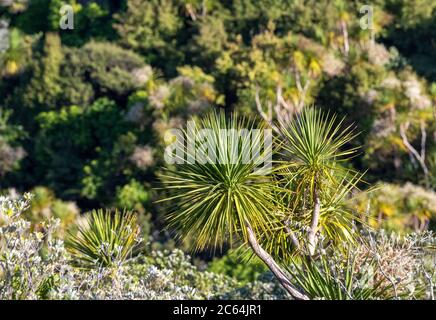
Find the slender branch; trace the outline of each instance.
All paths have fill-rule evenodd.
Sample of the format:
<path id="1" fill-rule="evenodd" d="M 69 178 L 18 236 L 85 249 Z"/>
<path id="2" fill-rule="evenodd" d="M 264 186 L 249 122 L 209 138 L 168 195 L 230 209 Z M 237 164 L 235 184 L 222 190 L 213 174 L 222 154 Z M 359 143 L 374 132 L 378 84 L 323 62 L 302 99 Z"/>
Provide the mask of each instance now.
<path id="1" fill-rule="evenodd" d="M 258 86 L 256 89 L 255 96 L 255 100 L 257 109 L 262 118 L 268 123 L 275 132 L 280 133 L 280 131 L 277 126 L 273 123 L 272 116 L 272 107 L 269 103 L 268 108 L 268 115 L 264 112 L 260 99 L 259 90 Z"/>
<path id="2" fill-rule="evenodd" d="M 293 66 L 295 80 L 296 82 L 297 89 L 300 93 L 303 89 L 301 83 L 300 73 L 299 73 L 297 68 L 294 64 L 294 68 Z"/>
<path id="3" fill-rule="evenodd" d="M 349 52 L 349 46 L 348 31 L 346 22 L 343 20 L 342 19 L 340 23 L 341 25 L 342 33 L 344 41 L 344 52 L 345 56 L 348 56 Z"/>
<path id="4" fill-rule="evenodd" d="M 379 260 L 377 260 L 377 262 L 379 269 L 381 273 L 391 284 L 393 288 L 395 297 L 398 298 L 397 283 L 399 283 L 399 281 L 396 283 L 390 276 L 385 273 L 381 264 Z"/>
<path id="5" fill-rule="evenodd" d="M 294 73 L 294 75 L 298 92 L 299 92 L 299 96 L 297 106 L 297 112 L 300 112 L 304 106 L 306 95 L 310 85 L 310 79 L 306 80 L 303 87 L 300 74 L 297 67 L 295 66 L 293 67 Z"/>
<path id="6" fill-rule="evenodd" d="M 273 130 L 280 134 L 279 130 L 273 123 L 274 118 L 273 111 L 274 111 L 276 119 L 279 123 L 284 124 L 289 123 L 292 119 L 294 114 L 299 112 L 303 109 L 305 102 L 307 93 L 310 87 L 311 79 L 307 79 L 303 86 L 302 82 L 301 75 L 294 62 L 290 69 L 290 71 L 294 73 L 295 83 L 298 93 L 298 101 L 286 101 L 282 93 L 282 87 L 279 83 L 276 88 L 276 99 L 275 103 L 268 102 L 267 107 L 267 112 L 265 112 L 260 99 L 259 92 L 259 88 L 257 85 L 255 92 L 255 101 L 257 109 L 262 118 L 268 123 L 269 123 Z"/>
<path id="7" fill-rule="evenodd" d="M 285 223 L 285 229 L 291 240 L 294 245 L 298 251 L 299 249 L 300 251 L 300 243 L 297 236 L 295 234 L 291 229 L 289 226 L 289 221 L 288 219 Z"/>
<path id="8" fill-rule="evenodd" d="M 429 283 L 430 292 L 429 290 L 430 296 L 430 300 L 435 300 L 434 291 L 435 286 L 433 282 L 432 275 L 431 275 L 425 270 L 424 263 L 421 258 L 421 268 L 424 274 L 424 276 L 427 280 Z"/>
<path id="9" fill-rule="evenodd" d="M 264 250 L 259 244 L 257 240 L 256 236 L 251 226 L 247 220 L 245 224 L 248 236 L 248 241 L 255 254 L 265 263 L 281 284 L 286 290 L 294 299 L 301 300 L 309 300 L 309 297 L 298 290 L 291 282 L 286 274 L 281 268 L 274 260 L 269 253 Z"/>
<path id="10" fill-rule="evenodd" d="M 202 15 L 203 17 L 207 15 L 207 9 L 206 0 L 203 0 L 202 3 Z"/>
<path id="11" fill-rule="evenodd" d="M 421 158 L 425 160 L 426 152 L 426 146 L 425 148 L 426 143 L 426 139 L 427 135 L 426 133 L 424 121 L 422 121 L 420 122 L 421 136 Z"/>
<path id="12" fill-rule="evenodd" d="M 298 106 L 298 111 L 301 111 L 304 106 L 305 100 L 306 95 L 309 87 L 310 85 L 310 79 L 308 79 L 305 83 L 305 84 L 301 92 L 300 93 L 299 101 Z"/>
<path id="13" fill-rule="evenodd" d="M 196 21 L 197 19 L 196 13 L 195 12 L 192 6 L 190 5 L 192 4 L 186 4 L 186 6 L 185 7 L 192 21 Z"/>
<path id="14" fill-rule="evenodd" d="M 405 123 L 400 125 L 400 134 L 404 144 L 408 150 L 416 159 L 420 165 L 423 171 L 426 178 L 428 177 L 429 173 L 429 171 L 425 163 L 425 156 L 426 152 L 425 149 L 426 139 L 426 135 L 425 126 L 423 121 L 421 121 L 421 150 L 420 154 L 410 143 L 407 137 L 406 132 L 408 128 L 410 123 L 408 122 Z"/>

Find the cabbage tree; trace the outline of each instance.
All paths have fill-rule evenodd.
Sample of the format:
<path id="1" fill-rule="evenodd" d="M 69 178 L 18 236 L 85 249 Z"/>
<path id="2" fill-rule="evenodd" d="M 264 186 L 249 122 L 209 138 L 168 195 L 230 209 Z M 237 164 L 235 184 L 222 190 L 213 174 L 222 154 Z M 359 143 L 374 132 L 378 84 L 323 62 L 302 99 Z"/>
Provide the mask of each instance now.
<path id="1" fill-rule="evenodd" d="M 213 113 L 195 122 L 194 129 L 184 131 L 184 137 L 202 137 L 191 146 L 180 140 L 176 163 L 166 165 L 161 176 L 167 196 L 160 200 L 169 204 L 168 223 L 179 239 L 189 238 L 194 244 L 195 249 L 220 248 L 226 243 L 230 245 L 239 242 L 248 244 L 251 249 L 268 267 L 291 296 L 296 299 L 308 299 L 308 295 L 303 291 L 281 265 L 285 262 L 283 255 L 277 254 L 276 247 L 295 253 L 314 255 L 319 234 L 325 231 L 333 237 L 340 236 L 340 230 L 350 230 L 352 216 L 338 205 L 345 196 L 356 184 L 358 177 L 340 168 L 339 161 L 352 154 L 355 150 L 339 151 L 354 136 L 349 128 L 342 130 L 335 123 L 335 119 L 323 115 L 320 111 L 311 108 L 303 112 L 294 122 L 281 126 L 282 135 L 271 150 L 274 158 L 279 159 L 272 168 L 262 167 L 265 161 L 265 145 L 261 135 L 251 134 L 223 134 L 223 132 L 258 132 L 267 129 L 267 124 L 235 115 L 227 117 L 222 113 Z M 287 223 L 294 218 L 300 222 L 301 230 L 296 230 L 295 225 Z M 193 161 L 193 150 L 200 154 L 201 161 Z M 282 244 L 289 239 L 295 246 L 283 248 Z M 250 161 L 243 161 L 247 155 L 258 155 Z M 312 212 L 307 219 L 307 214 L 297 214 L 298 210 Z M 334 223 L 329 226 L 329 216 L 334 217 Z M 323 210 L 323 203 L 330 205 L 328 210 Z M 205 136 L 203 129 L 208 129 L 207 140 Z M 252 150 L 264 150 L 257 153 Z M 283 152 L 278 153 L 279 146 Z"/>

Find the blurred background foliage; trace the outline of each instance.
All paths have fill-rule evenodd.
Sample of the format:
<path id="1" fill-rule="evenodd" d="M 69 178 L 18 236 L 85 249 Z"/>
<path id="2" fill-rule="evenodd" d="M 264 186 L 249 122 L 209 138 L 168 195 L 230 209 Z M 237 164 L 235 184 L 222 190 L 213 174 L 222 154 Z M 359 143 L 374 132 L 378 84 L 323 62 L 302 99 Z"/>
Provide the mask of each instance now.
<path id="1" fill-rule="evenodd" d="M 256 97 L 264 104 L 273 103 L 280 96 L 295 113 L 305 105 L 313 104 L 346 117 L 346 121 L 355 124 L 361 133 L 353 143 L 362 148 L 351 164 L 356 170 L 367 171 L 366 181 L 379 187 L 370 192 L 363 191 L 352 205 L 356 212 L 369 212 L 372 226 L 400 232 L 420 231 L 436 227 L 436 110 L 436 2 L 432 0 L 321 1 L 317 0 L 133 0 L 113 1 L 9 0 L 0 2 L 0 190 L 32 191 L 35 195 L 28 214 L 37 229 L 39 220 L 57 217 L 61 219 L 61 232 L 80 217 L 80 213 L 98 207 L 134 210 L 140 214 L 139 222 L 155 246 L 174 246 L 163 228 L 162 215 L 166 208 L 152 202 L 159 194 L 153 188 L 157 171 L 162 162 L 165 130 L 181 126 L 192 115 L 198 115 L 217 108 L 248 114 L 258 113 Z M 222 258 L 215 258 L 209 268 L 237 277 L 241 281 L 252 281 L 262 269 L 256 262 L 240 271 L 235 261 L 237 254 L 231 252 Z M 60 7 L 67 3 L 74 8 L 74 30 L 59 30 Z M 360 6 L 370 4 L 374 10 L 373 31 L 360 28 Z M 209 253 L 199 253 L 197 258 L 209 260 Z"/>

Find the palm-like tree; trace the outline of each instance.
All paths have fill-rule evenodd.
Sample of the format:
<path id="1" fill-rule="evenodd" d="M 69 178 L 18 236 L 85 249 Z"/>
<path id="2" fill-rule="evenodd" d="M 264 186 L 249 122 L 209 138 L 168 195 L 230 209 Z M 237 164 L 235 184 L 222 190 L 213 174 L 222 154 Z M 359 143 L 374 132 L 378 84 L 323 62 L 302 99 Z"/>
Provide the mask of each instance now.
<path id="1" fill-rule="evenodd" d="M 176 164 L 173 168 L 167 167 L 161 175 L 166 190 L 170 191 L 170 196 L 160 201 L 167 201 L 173 204 L 168 215 L 169 226 L 176 231 L 178 237 L 184 237 L 188 236 L 195 241 L 196 249 L 202 249 L 206 247 L 220 247 L 225 242 L 232 243 L 238 238 L 248 242 L 252 249 L 267 265 L 291 295 L 299 299 L 307 298 L 291 284 L 285 273 L 273 259 L 259 244 L 256 234 L 264 234 L 270 232 L 270 225 L 274 218 L 272 213 L 277 202 L 273 196 L 276 186 L 272 176 L 267 170 L 257 169 L 263 160 L 262 154 L 251 161 L 242 161 L 244 155 L 251 154 L 254 149 L 262 150 L 262 135 L 246 136 L 239 136 L 231 133 L 241 129 L 265 129 L 264 125 L 257 126 L 253 120 L 241 118 L 234 115 L 228 120 L 223 113 L 213 113 L 199 121 L 198 127 L 193 128 L 190 134 L 198 137 L 202 129 L 210 129 L 210 144 L 215 146 L 213 153 L 201 152 L 200 157 L 207 161 L 198 162 L 191 164 Z M 192 151 L 188 146 L 181 146 L 183 150 L 183 156 L 185 160 L 193 156 Z M 202 149 L 203 142 L 197 140 L 194 148 L 197 152 Z M 184 136 L 189 136 L 187 131 Z"/>
<path id="2" fill-rule="evenodd" d="M 335 119 L 329 119 L 314 109 L 307 109 L 292 124 L 282 125 L 284 141 L 283 145 L 289 159 L 272 170 L 257 169 L 265 159 L 264 154 L 260 154 L 249 162 L 243 161 L 244 155 L 251 154 L 253 150 L 262 150 L 262 138 L 258 135 L 223 134 L 223 128 L 227 133 L 247 128 L 249 133 L 256 129 L 266 129 L 265 125 L 233 115 L 229 119 L 222 113 L 213 113 L 198 122 L 198 126 L 189 132 L 185 131 L 185 135 L 201 136 L 202 129 L 209 129 L 208 143 L 201 139 L 196 141 L 193 148 L 180 144 L 184 154 L 178 156 L 186 160 L 192 156 L 192 149 L 199 150 L 201 162 L 168 165 L 160 176 L 169 195 L 161 200 L 171 204 L 168 219 L 169 225 L 176 233 L 178 237 L 191 237 L 195 242 L 197 250 L 209 247 L 220 247 L 226 242 L 232 244 L 237 238 L 248 244 L 256 255 L 267 265 L 286 290 L 296 299 L 309 299 L 306 295 L 294 285 L 289 274 L 278 264 L 274 246 L 284 242 L 281 236 L 291 237 L 294 243 L 300 243 L 299 239 L 292 232 L 277 236 L 280 227 L 289 228 L 283 218 L 295 218 L 296 206 L 302 206 L 305 200 L 303 195 L 296 195 L 301 192 L 312 194 L 312 218 L 307 240 L 309 251 L 312 256 L 314 250 L 320 218 L 329 217 L 337 218 L 333 224 L 341 226 L 349 220 L 337 219 L 342 214 L 330 212 L 335 211 L 334 207 L 357 181 L 356 174 L 349 180 L 345 171 L 338 168 L 337 160 L 352 154 L 354 150 L 338 151 L 354 136 L 349 129 L 341 131 L 334 123 Z M 325 187 L 329 182 L 336 183 L 337 191 Z M 329 202 L 329 210 L 322 211 L 322 201 Z M 335 230 L 335 227 L 322 229 L 328 231 Z M 227 161 L 216 161 L 221 158 Z"/>
<path id="3" fill-rule="evenodd" d="M 337 122 L 337 118 L 312 107 L 306 109 L 290 123 L 281 124 L 282 144 L 284 159 L 281 173 L 286 183 L 284 188 L 289 188 L 293 191 L 290 196 L 286 198 L 288 210 L 288 220 L 303 220 L 303 224 L 308 223 L 307 240 L 307 248 L 310 255 L 314 255 L 318 239 L 317 235 L 321 225 L 326 236 L 333 240 L 350 240 L 352 223 L 355 218 L 347 209 L 342 206 L 344 199 L 357 185 L 361 181 L 362 175 L 341 165 L 355 155 L 357 148 L 346 148 L 347 144 L 356 136 L 351 126 L 342 128 L 343 119 Z M 307 212 L 311 213 L 309 218 Z"/>

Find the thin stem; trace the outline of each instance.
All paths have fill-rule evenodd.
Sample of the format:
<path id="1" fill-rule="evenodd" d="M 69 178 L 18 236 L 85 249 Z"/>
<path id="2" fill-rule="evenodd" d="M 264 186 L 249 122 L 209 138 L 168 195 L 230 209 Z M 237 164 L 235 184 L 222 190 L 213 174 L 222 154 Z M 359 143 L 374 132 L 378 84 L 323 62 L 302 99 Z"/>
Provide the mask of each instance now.
<path id="1" fill-rule="evenodd" d="M 257 240 L 256 236 L 250 224 L 246 220 L 245 225 L 248 236 L 248 241 L 255 254 L 265 263 L 281 284 L 285 289 L 294 299 L 301 300 L 309 300 L 309 297 L 299 291 L 291 282 L 286 274 L 274 260 L 269 253 L 264 250 L 259 244 Z"/>
<path id="2" fill-rule="evenodd" d="M 313 210 L 311 226 L 308 235 L 308 245 L 309 253 L 310 255 L 314 255 L 317 243 L 317 237 L 316 237 L 319 220 L 321 205 L 318 188 L 316 182 L 316 180 L 314 185 L 313 196 L 314 208 Z"/>

